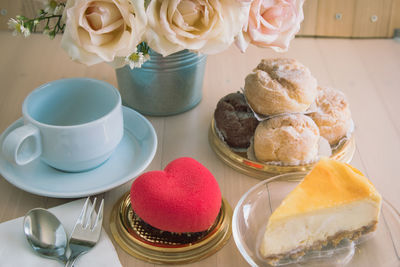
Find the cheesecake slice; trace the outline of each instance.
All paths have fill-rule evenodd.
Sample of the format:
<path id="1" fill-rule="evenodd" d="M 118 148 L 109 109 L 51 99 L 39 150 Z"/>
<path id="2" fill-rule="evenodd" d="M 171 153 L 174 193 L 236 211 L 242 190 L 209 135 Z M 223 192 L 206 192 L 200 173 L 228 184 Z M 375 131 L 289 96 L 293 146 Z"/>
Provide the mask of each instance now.
<path id="1" fill-rule="evenodd" d="M 335 246 L 344 238 L 355 240 L 364 234 L 375 230 L 377 224 L 381 206 L 381 197 L 372 184 L 360 171 L 347 164 L 328 159 L 321 159 L 299 185 L 286 197 L 270 217 L 260 247 L 260 254 L 272 265 L 284 257 L 299 257 L 309 250 L 316 250 L 328 244 Z"/>

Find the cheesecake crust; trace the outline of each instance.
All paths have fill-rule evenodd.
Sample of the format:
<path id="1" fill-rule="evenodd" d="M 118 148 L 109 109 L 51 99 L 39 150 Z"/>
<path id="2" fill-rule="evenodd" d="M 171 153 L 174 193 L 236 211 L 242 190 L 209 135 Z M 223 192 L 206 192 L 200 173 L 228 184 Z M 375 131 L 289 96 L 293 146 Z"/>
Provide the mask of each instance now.
<path id="1" fill-rule="evenodd" d="M 319 250 L 323 247 L 329 244 L 335 247 L 344 239 L 356 240 L 365 234 L 375 231 L 377 226 L 377 221 L 373 221 L 368 225 L 352 231 L 341 231 L 332 236 L 328 237 L 326 240 L 318 241 L 314 242 L 311 246 L 306 247 L 300 246 L 286 253 L 274 254 L 264 258 L 268 263 L 273 266 L 277 264 L 281 259 L 289 257 L 295 259 L 301 256 L 305 255 L 306 252 L 315 250 Z"/>

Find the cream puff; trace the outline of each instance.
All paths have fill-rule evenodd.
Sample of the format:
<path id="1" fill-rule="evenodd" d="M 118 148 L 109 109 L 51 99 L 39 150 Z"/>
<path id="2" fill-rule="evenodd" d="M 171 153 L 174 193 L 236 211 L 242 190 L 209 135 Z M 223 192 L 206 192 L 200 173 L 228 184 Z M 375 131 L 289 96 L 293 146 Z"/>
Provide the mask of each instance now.
<path id="1" fill-rule="evenodd" d="M 317 81 L 311 74 L 309 69 L 294 59 L 280 58 L 263 59 L 252 73 L 245 78 L 245 94 L 248 102 L 255 112 L 265 115 L 273 115 L 285 113 L 302 113 L 306 111 L 315 100 L 317 93 Z"/>
<path id="2" fill-rule="evenodd" d="M 278 162 L 289 165 L 296 165 L 316 160 L 318 155 L 318 147 L 320 136 L 318 127 L 310 117 L 302 114 L 293 114 L 289 115 L 277 116 L 260 123 L 256 129 L 254 136 L 254 152 L 257 160 L 265 162 Z"/>
<path id="3" fill-rule="evenodd" d="M 345 95 L 341 91 L 330 88 L 324 87 L 318 87 L 318 94 L 315 102 L 317 107 L 316 112 L 309 114 L 319 128 L 321 136 L 328 140 L 330 145 L 334 145 L 338 143 L 342 138 L 346 136 L 353 126 L 349 104 L 347 100 Z"/>

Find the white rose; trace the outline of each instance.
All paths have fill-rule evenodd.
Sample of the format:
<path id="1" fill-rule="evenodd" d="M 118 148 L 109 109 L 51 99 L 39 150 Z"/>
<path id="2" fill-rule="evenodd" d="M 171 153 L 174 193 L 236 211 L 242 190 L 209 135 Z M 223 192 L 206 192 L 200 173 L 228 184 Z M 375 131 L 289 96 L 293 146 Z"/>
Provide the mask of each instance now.
<path id="1" fill-rule="evenodd" d="M 152 0 L 147 8 L 148 24 L 148 28 L 145 35 L 145 39 L 151 48 L 164 56 L 186 49 L 192 50 L 209 54 L 217 53 L 229 47 L 234 40 L 234 38 L 242 29 L 248 18 L 249 5 L 236 0 L 164 0 Z"/>
<path id="2" fill-rule="evenodd" d="M 66 16 L 66 27 L 62 39 L 61 46 L 69 55 L 72 59 L 88 65 L 96 64 L 104 61 L 110 63 L 116 67 L 119 67 L 123 61 L 122 58 L 128 56 L 136 50 L 137 44 L 141 42 L 142 38 L 147 22 L 144 6 L 144 0 L 73 0 L 68 0 L 65 10 L 64 16 Z"/>

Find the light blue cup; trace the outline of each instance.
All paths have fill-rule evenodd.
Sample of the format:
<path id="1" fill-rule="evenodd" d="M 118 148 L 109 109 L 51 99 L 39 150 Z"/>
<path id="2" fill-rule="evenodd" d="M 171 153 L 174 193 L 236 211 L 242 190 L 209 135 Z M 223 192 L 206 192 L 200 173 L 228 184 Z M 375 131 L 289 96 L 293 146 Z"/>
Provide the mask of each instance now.
<path id="1" fill-rule="evenodd" d="M 8 160 L 18 165 L 24 165 L 39 157 L 50 166 L 64 171 L 75 172 L 90 170 L 98 166 L 108 159 L 123 137 L 123 119 L 120 94 L 116 88 L 106 82 L 85 78 L 72 78 L 50 82 L 39 87 L 30 93 L 24 101 L 22 109 L 24 125 L 12 131 L 4 140 L 1 150 Z"/>

